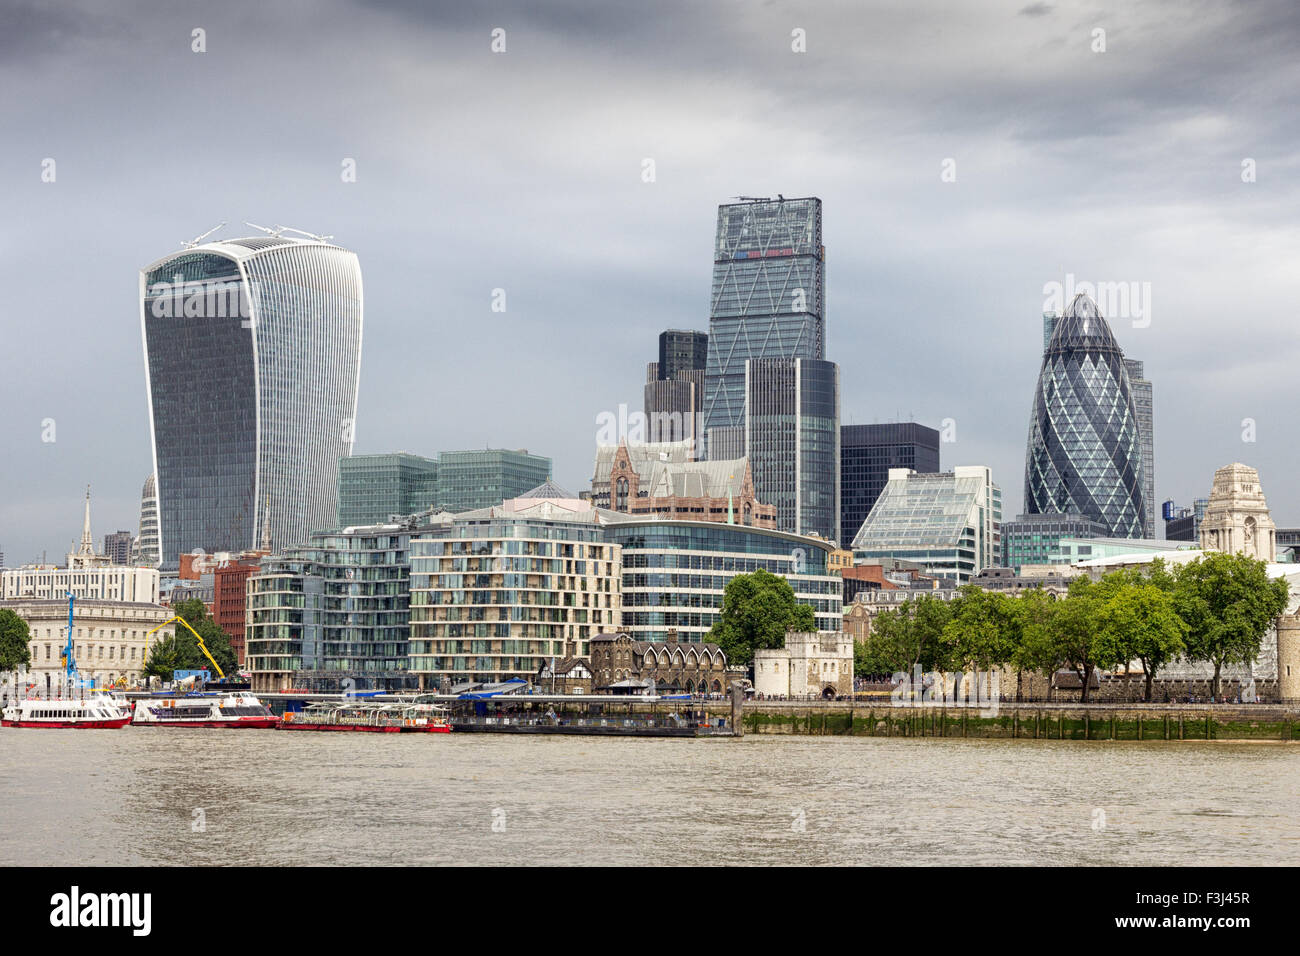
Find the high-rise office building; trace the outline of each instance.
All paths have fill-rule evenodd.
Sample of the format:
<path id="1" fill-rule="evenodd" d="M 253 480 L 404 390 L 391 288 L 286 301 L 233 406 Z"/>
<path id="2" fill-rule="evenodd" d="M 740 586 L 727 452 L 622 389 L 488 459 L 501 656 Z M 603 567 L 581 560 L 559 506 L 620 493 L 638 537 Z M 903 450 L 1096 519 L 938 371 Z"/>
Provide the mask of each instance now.
<path id="1" fill-rule="evenodd" d="M 997 566 L 1001 559 L 1001 493 L 987 466 L 957 466 L 951 473 L 919 474 L 906 469 L 890 469 L 886 486 L 851 544 L 855 559 L 898 559 L 916 563 L 924 573 L 953 580 L 964 585 L 983 568 Z"/>
<path id="2" fill-rule="evenodd" d="M 1142 442 L 1133 389 L 1121 349 L 1092 298 L 1080 293 L 1054 323 L 1052 336 L 1044 355 L 1034 399 L 1026 451 L 1025 514 L 1079 514 L 1104 524 L 1112 537 L 1141 538 L 1147 533 Z"/>
<path id="3" fill-rule="evenodd" d="M 745 442 L 758 500 L 777 508 L 777 528 L 794 534 L 815 535 L 834 542 L 840 533 L 840 465 L 839 376 L 837 364 L 823 360 L 749 359 L 745 365 Z"/>
<path id="4" fill-rule="evenodd" d="M 654 443 L 689 441 L 693 443 L 700 426 L 703 389 L 703 370 L 678 371 L 674 379 L 666 380 L 653 377 L 653 370 L 658 363 L 650 363 L 651 372 L 644 387 L 644 410 L 647 422 L 646 441 Z"/>
<path id="5" fill-rule="evenodd" d="M 778 199 L 747 200 L 718 207 L 703 416 L 708 458 L 737 458 L 745 455 L 745 363 L 751 359 L 824 360 L 824 248 L 822 244 L 822 204 L 818 198 Z"/>
<path id="6" fill-rule="evenodd" d="M 1156 504 L 1155 499 L 1153 413 L 1153 384 L 1145 377 L 1144 362 L 1126 358 L 1124 363 L 1129 377 L 1142 453 L 1143 491 L 1144 514 L 1143 537 L 1151 540 L 1155 537 Z"/>
<path id="7" fill-rule="evenodd" d="M 659 357 L 656 370 L 659 380 L 673 380 L 679 371 L 705 370 L 708 351 L 708 333 L 691 330 L 666 330 L 659 335 Z"/>
<path id="8" fill-rule="evenodd" d="M 129 565 L 131 561 L 133 535 L 128 531 L 118 531 L 104 535 L 103 553 L 113 565 Z"/>
<path id="9" fill-rule="evenodd" d="M 708 336 L 702 332 L 686 330 L 667 330 L 659 335 L 659 361 L 647 364 L 647 379 L 644 389 L 644 407 L 648 428 L 645 440 L 652 442 L 675 442 L 695 438 L 701 429 Z"/>
<path id="10" fill-rule="evenodd" d="M 159 540 L 162 567 L 176 568 L 179 554 L 197 549 L 239 551 L 255 547 L 268 521 L 273 548 L 305 542 L 312 532 L 333 527 L 338 512 L 338 460 L 351 454 L 358 391 L 363 315 L 362 281 L 356 254 L 322 239 L 287 238 L 277 234 L 207 242 L 161 258 L 140 272 L 141 318 L 159 510 Z"/>
<path id="11" fill-rule="evenodd" d="M 526 450 L 484 449 L 463 451 L 444 451 L 439 454 L 438 469 L 438 508 L 456 513 L 493 506 L 508 498 L 513 498 L 547 481 L 551 474 L 552 459 L 532 454 Z"/>
<path id="12" fill-rule="evenodd" d="M 888 480 L 888 473 L 891 468 L 905 468 L 921 473 L 935 473 L 940 471 L 940 435 L 937 430 L 913 422 L 852 425 L 841 426 L 841 517 L 839 542 L 846 548 L 851 543 Z"/>
<path id="13" fill-rule="evenodd" d="M 356 455 L 339 460 L 339 500 L 338 523 L 340 528 L 382 523 L 395 515 L 409 515 L 429 510 L 437 506 L 438 486 L 438 460 L 401 452 L 388 454 Z"/>
<path id="14" fill-rule="evenodd" d="M 1146 517 L 1143 528 L 1143 537 L 1150 539 L 1155 538 L 1155 519 L 1156 513 L 1154 468 L 1154 447 L 1153 384 L 1145 377 L 1144 362 L 1125 357 L 1124 364 L 1129 377 L 1134 403 L 1143 461 L 1143 498 Z M 1043 348 L 1046 355 L 1059 316 L 1057 312 L 1043 312 Z"/>
<path id="15" fill-rule="evenodd" d="M 155 475 L 150 475 L 142 487 L 139 532 L 133 544 L 130 564 L 158 568 L 160 563 L 159 540 L 158 503 Z"/>

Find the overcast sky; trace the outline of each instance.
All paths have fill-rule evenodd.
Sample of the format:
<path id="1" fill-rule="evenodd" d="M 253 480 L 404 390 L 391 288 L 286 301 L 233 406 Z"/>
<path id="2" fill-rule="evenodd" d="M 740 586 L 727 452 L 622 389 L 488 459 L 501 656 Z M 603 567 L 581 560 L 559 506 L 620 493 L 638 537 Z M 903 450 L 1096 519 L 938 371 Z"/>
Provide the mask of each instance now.
<path id="1" fill-rule="evenodd" d="M 1150 283 L 1147 317 L 1111 318 L 1118 340 L 1154 382 L 1157 499 L 1207 496 L 1215 468 L 1238 459 L 1257 467 L 1278 525 L 1300 526 L 1293 378 L 1300 352 L 1296 318 L 1300 11 L 1293 3 L 758 2 L 737 0 L 640 3 L 186 2 L 50 3 L 0 2 L 0 276 L 5 290 L 0 544 L 10 565 L 64 552 L 80 532 L 82 493 L 93 485 L 95 537 L 138 526 L 139 490 L 151 467 L 138 302 L 138 269 L 226 219 L 225 237 L 249 233 L 242 219 L 330 234 L 361 257 L 366 313 L 356 452 L 519 446 L 555 458 L 555 479 L 575 493 L 588 486 L 599 413 L 641 406 L 644 374 L 664 327 L 707 328 L 716 205 L 738 194 L 822 197 L 827 258 L 827 357 L 841 364 L 843 422 L 954 420 L 956 441 L 942 447 L 942 466 L 988 463 L 1003 488 L 1006 518 L 1021 512 L 1025 438 L 1040 356 L 1045 284 L 1080 281 Z M 494 288 L 506 289 L 507 312 L 490 311 Z M 357 182 L 342 182 L 343 160 L 356 160 Z M 493 29 L 505 30 L 505 53 L 491 52 Z M 205 30 L 206 53 L 192 52 L 194 28 Z M 1255 442 L 1243 442 L 1243 419 L 1255 420 Z M 655 182 L 643 182 L 643 159 L 654 159 Z M 44 160 L 54 159 L 55 182 L 42 182 Z"/>

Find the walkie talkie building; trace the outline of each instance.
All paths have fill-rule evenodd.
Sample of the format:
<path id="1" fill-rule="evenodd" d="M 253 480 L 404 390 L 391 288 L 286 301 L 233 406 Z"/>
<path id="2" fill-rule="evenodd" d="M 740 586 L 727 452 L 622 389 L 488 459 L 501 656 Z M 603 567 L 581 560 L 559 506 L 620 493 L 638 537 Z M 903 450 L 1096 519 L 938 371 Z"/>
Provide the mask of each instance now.
<path id="1" fill-rule="evenodd" d="M 1034 399 L 1026 453 L 1025 514 L 1079 514 L 1105 525 L 1111 537 L 1143 538 L 1147 520 L 1144 489 L 1143 451 L 1133 387 L 1124 357 L 1110 327 L 1091 298 L 1080 293 L 1055 322 L 1045 353 Z"/>
<path id="2" fill-rule="evenodd" d="M 163 568 L 176 568 L 180 555 L 196 549 L 238 551 L 260 545 L 267 527 L 272 548 L 305 542 L 312 532 L 334 527 L 338 515 L 338 460 L 351 452 L 358 391 L 363 315 L 362 281 L 356 254 L 322 239 L 274 235 L 212 241 L 166 256 L 140 271 L 141 319 L 159 513 L 159 549 Z"/>

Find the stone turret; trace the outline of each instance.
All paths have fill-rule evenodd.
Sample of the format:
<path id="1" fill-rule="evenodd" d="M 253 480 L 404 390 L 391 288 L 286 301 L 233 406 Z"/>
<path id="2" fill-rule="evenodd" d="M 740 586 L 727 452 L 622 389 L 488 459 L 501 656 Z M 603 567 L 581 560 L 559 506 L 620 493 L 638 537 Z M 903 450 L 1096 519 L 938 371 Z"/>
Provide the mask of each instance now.
<path id="1" fill-rule="evenodd" d="M 1279 696 L 1282 701 L 1300 701 L 1300 613 L 1281 615 L 1276 624 L 1278 660 L 1278 684 Z"/>
<path id="2" fill-rule="evenodd" d="M 1200 545 L 1202 549 L 1244 554 L 1271 563 L 1276 560 L 1276 527 L 1272 519 L 1260 485 L 1258 470 L 1240 463 L 1234 463 L 1216 470 L 1210 499 L 1200 526 Z"/>

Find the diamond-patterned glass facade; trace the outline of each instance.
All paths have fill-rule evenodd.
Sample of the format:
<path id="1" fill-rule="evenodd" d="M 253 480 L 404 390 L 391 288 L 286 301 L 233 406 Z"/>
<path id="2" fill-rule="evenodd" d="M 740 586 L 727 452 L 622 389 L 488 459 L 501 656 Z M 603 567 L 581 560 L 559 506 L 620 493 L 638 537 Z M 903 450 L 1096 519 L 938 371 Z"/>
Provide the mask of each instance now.
<path id="1" fill-rule="evenodd" d="M 824 250 L 821 243 L 821 201 L 815 197 L 744 202 L 719 206 L 704 395 L 704 429 L 743 428 L 745 407 L 745 362 L 750 359 L 824 359 Z M 708 458 L 722 458 L 724 454 L 710 444 Z M 719 442 L 729 440 L 719 433 Z"/>
<path id="2" fill-rule="evenodd" d="M 1091 298 L 1079 294 L 1056 322 L 1044 358 L 1035 394 L 1026 452 L 1025 514 L 1073 513 L 1086 516 L 1104 525 L 1113 537 L 1142 538 L 1147 524 L 1144 489 L 1143 454 L 1134 394 L 1122 352 L 1109 326 Z"/>

